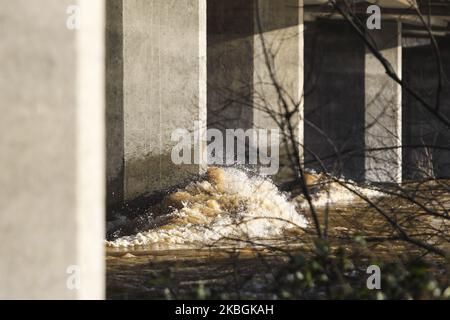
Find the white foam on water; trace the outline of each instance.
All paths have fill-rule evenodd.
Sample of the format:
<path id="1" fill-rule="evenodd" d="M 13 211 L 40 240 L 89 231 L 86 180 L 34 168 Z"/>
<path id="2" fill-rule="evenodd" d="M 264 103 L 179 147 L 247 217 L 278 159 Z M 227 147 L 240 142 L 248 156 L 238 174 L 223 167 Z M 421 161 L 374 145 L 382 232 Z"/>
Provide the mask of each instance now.
<path id="1" fill-rule="evenodd" d="M 312 195 L 312 203 L 314 207 L 319 208 L 338 205 L 346 205 L 360 201 L 364 201 L 362 197 L 370 199 L 380 198 L 387 195 L 380 191 L 368 187 L 358 186 L 352 181 L 339 180 L 339 182 L 336 181 L 324 183 L 320 191 Z M 301 209 L 309 209 L 309 204 L 305 200 L 303 194 L 295 199 L 300 205 Z"/>
<path id="2" fill-rule="evenodd" d="M 108 241 L 107 245 L 113 247 L 124 247 L 143 246 L 153 244 L 190 244 L 194 243 L 209 244 L 225 239 L 270 239 L 282 236 L 286 230 L 297 228 L 301 229 L 307 227 L 307 221 L 301 213 L 297 212 L 295 204 L 288 201 L 287 197 L 268 179 L 258 176 L 248 176 L 244 171 L 234 168 L 209 168 L 208 173 L 208 180 L 192 183 L 185 188 L 169 196 L 169 200 L 180 205 L 181 209 L 176 209 L 168 215 L 158 218 L 159 221 L 169 221 L 160 227 L 130 236 L 125 236 L 112 241 Z"/>
<path id="3" fill-rule="evenodd" d="M 208 168 L 208 176 L 207 180 L 191 183 L 185 188 L 170 195 L 167 203 L 176 207 L 170 214 L 161 216 L 155 219 L 154 228 L 134 235 L 121 237 L 115 240 L 106 242 L 107 246 L 124 248 L 151 245 L 184 245 L 197 244 L 206 245 L 225 240 L 238 241 L 266 239 L 281 239 L 288 230 L 301 230 L 309 224 L 300 211 L 306 211 L 309 207 L 303 196 L 299 196 L 291 201 L 269 180 L 260 176 L 249 176 L 245 171 L 235 168 L 214 168 Z M 317 192 L 312 195 L 312 204 L 318 208 L 333 205 L 352 203 L 360 199 L 357 194 L 373 199 L 384 195 L 379 191 L 359 186 L 349 181 L 322 182 Z M 347 187 L 356 192 L 351 192 Z"/>

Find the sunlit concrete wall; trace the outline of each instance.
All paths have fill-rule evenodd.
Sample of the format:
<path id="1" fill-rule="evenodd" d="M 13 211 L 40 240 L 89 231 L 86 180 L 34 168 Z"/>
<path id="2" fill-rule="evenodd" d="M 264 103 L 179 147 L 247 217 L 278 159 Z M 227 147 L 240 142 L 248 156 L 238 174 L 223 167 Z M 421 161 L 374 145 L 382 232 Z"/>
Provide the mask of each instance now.
<path id="1" fill-rule="evenodd" d="M 174 2 L 159 0 L 113 0 L 107 2 L 107 45 L 109 49 L 107 60 L 107 134 L 108 202 L 112 203 L 130 200 L 139 196 L 170 187 L 199 174 L 204 168 L 203 156 L 193 165 L 175 165 L 171 159 L 171 151 L 178 141 L 171 141 L 171 133 L 178 128 L 184 128 L 193 132 L 195 121 L 204 130 L 206 126 L 206 0 L 182 0 Z M 201 147 L 197 154 L 203 153 L 205 139 L 196 144 Z"/>
<path id="2" fill-rule="evenodd" d="M 79 0 L 75 1 L 62 0 L 18 1 L 0 0 L 0 58 L 3 62 L 0 66 L 0 98 L 2 109 L 0 120 L 0 162 L 2 169 L 0 176 L 0 298 L 62 299 L 83 298 L 99 299 L 104 297 L 104 164 L 104 115 L 104 50 L 103 46 L 104 16 L 104 1 Z M 79 30 L 70 30 L 66 25 L 68 17 L 67 8 L 76 4 L 81 11 Z"/>

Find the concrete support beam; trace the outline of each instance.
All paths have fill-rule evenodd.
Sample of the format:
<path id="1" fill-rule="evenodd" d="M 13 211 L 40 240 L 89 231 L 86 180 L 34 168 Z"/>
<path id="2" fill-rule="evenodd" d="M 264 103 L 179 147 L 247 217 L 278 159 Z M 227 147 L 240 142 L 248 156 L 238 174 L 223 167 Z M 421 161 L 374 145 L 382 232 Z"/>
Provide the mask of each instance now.
<path id="1" fill-rule="evenodd" d="M 201 173 L 205 164 L 202 158 L 198 165 L 175 165 L 171 159 L 172 148 L 177 142 L 171 141 L 171 133 L 178 128 L 193 130 L 195 121 L 199 122 L 202 128 L 206 128 L 206 0 L 182 0 L 171 3 L 161 0 L 118 0 L 110 2 L 109 37 L 121 37 L 122 41 L 109 56 L 108 81 L 109 95 L 108 113 L 111 129 L 108 143 L 111 147 L 108 156 L 111 160 L 108 177 L 113 187 L 109 190 L 108 198 L 112 201 L 129 200 L 148 193 L 170 187 Z M 204 140 L 200 149 L 204 150 Z M 115 193 L 122 194 L 115 198 Z"/>
<path id="2" fill-rule="evenodd" d="M 303 114 L 304 43 L 303 0 L 284 0 L 278 1 L 260 0 L 255 2 L 255 11 L 254 15 L 255 25 L 253 84 L 253 103 L 255 107 L 253 118 L 255 128 L 278 128 L 277 124 L 264 109 L 286 115 L 286 109 L 290 111 L 297 110 L 293 123 L 295 130 L 296 140 L 303 160 L 303 145 L 304 129 Z"/>
<path id="3" fill-rule="evenodd" d="M 13 1 L 1 0 L 2 16 L 0 20 L 0 59 L 5 62 L 0 65 L 0 101 L 4 107 L 0 119 L 0 143 L 2 147 L 0 162 L 3 169 L 0 178 L 0 257 L 0 299 L 100 299 L 104 297 L 104 106 L 104 1 L 77 0 L 44 0 L 33 2 L 22 0 Z M 66 26 L 68 8 L 73 19 L 78 19 L 80 30 L 72 30 Z"/>
<path id="4" fill-rule="evenodd" d="M 402 139 L 402 88 L 387 75 L 384 68 L 375 56 L 367 49 L 365 63 L 365 177 L 366 181 L 383 182 L 400 182 L 402 175 L 402 152 L 400 147 Z M 402 56 L 401 23 L 384 21 L 381 30 L 370 31 L 370 35 L 380 52 L 390 63 L 397 74 L 401 77 L 402 71 Z"/>
<path id="5" fill-rule="evenodd" d="M 282 111 L 282 105 L 276 86 L 282 87 L 283 95 L 291 110 L 297 106 L 301 112 L 296 115 L 297 120 L 294 124 L 298 140 L 303 141 L 303 26 L 303 0 L 283 0 L 279 1 L 263 0 L 246 1 L 242 0 L 223 1 L 219 0 L 209 0 L 208 5 L 208 127 L 221 130 L 239 128 L 244 129 L 253 128 L 279 128 L 263 109 L 272 110 L 278 112 Z"/>

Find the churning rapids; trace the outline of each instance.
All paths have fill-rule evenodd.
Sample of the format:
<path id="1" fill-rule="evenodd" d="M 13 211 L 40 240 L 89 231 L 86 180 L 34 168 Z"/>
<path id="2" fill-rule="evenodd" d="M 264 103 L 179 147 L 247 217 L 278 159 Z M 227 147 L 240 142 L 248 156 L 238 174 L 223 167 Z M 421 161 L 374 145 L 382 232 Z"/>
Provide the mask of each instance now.
<path id="1" fill-rule="evenodd" d="M 147 229 L 132 235 L 123 236 L 105 243 L 108 247 L 123 248 L 130 248 L 151 245 L 160 245 L 164 246 L 179 245 L 187 246 L 210 245 L 225 241 L 248 241 L 279 239 L 288 234 L 300 232 L 309 226 L 307 215 L 309 205 L 302 195 L 291 199 L 283 193 L 269 179 L 259 176 L 250 174 L 242 169 L 210 167 L 205 181 L 193 182 L 183 189 L 171 194 L 163 201 L 163 205 L 167 206 L 172 209 L 170 213 L 154 217 Z M 350 183 L 340 181 L 322 184 L 314 194 L 312 203 L 316 207 L 346 203 L 357 200 L 359 193 L 370 198 L 383 196 L 379 191 L 356 186 Z M 115 227 L 131 222 L 123 218 L 109 224 Z"/>

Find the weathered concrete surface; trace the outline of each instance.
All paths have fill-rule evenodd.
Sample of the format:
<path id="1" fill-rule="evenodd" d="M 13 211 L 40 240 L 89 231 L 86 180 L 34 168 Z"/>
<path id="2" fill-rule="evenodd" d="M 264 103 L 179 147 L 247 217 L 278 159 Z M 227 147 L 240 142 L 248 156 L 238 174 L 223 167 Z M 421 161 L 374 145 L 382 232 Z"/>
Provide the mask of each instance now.
<path id="1" fill-rule="evenodd" d="M 208 128 L 215 128 L 224 132 L 228 128 L 238 128 L 247 129 L 252 127 L 253 123 L 252 93 L 253 89 L 253 52 L 254 43 L 253 28 L 254 0 L 247 1 L 239 0 L 224 1 L 220 0 L 208 0 L 207 17 L 208 24 L 207 31 L 208 78 L 207 83 L 208 87 L 207 102 L 208 115 L 207 120 Z"/>
<path id="2" fill-rule="evenodd" d="M 110 183 L 108 198 L 114 201 L 128 200 L 144 194 L 170 187 L 203 171 L 204 164 L 203 157 L 198 165 L 174 165 L 170 158 L 172 148 L 177 142 L 171 142 L 171 134 L 177 127 L 193 131 L 195 121 L 199 121 L 201 128 L 205 129 L 206 125 L 206 0 L 182 0 L 170 3 L 162 0 L 128 0 L 126 1 L 111 1 L 109 27 L 110 43 L 122 35 L 122 43 L 114 45 L 113 49 L 118 56 L 110 55 L 108 59 L 108 94 L 109 100 L 107 117 L 119 127 L 109 130 L 108 143 L 108 157 L 110 161 L 108 179 Z M 204 151 L 204 141 L 199 144 Z M 114 197 L 113 192 L 120 196 Z"/>
<path id="3" fill-rule="evenodd" d="M 403 150 L 403 172 L 405 180 L 431 178 L 450 178 L 450 137 L 449 130 L 438 121 L 413 97 L 404 90 L 403 95 L 403 142 L 405 146 Z M 436 104 L 436 95 L 438 84 L 438 71 L 433 49 L 430 44 L 425 45 L 416 40 L 417 45 L 414 45 L 414 39 L 407 39 L 408 46 L 403 48 L 403 80 L 428 103 L 433 106 Z M 444 79 L 450 79 L 450 43 L 449 38 L 437 38 L 444 69 Z M 443 87 L 440 97 L 440 106 L 439 111 L 448 118 L 450 114 L 450 82 L 444 80 Z"/>
<path id="4" fill-rule="evenodd" d="M 124 77 L 123 58 L 123 0 L 108 0 L 106 4 L 106 82 L 106 147 L 107 151 L 106 164 L 107 190 L 106 188 L 107 200 L 107 204 L 115 204 L 122 203 L 124 199 L 124 112 L 124 100 L 123 81 Z"/>
<path id="5" fill-rule="evenodd" d="M 302 118 L 303 70 L 303 12 L 301 0 L 284 0 L 280 1 L 260 0 L 247 1 L 241 0 L 224 1 L 208 0 L 208 128 L 216 128 L 222 131 L 226 129 L 271 128 L 279 128 L 267 112 L 282 112 L 282 104 L 277 86 L 282 87 L 282 96 L 288 104 L 290 110 L 298 106 L 300 112 L 293 123 L 296 128 L 297 137 L 301 142 L 303 138 Z"/>
<path id="6" fill-rule="evenodd" d="M 365 172 L 365 181 L 382 182 L 401 182 L 402 176 L 402 152 L 400 147 L 402 143 L 402 87 L 388 76 L 383 66 L 373 54 L 367 48 L 365 60 Z M 378 50 L 391 65 L 396 73 L 401 77 L 402 69 L 401 23 L 383 21 L 381 30 L 374 30 L 368 31 Z"/>
<path id="7" fill-rule="evenodd" d="M 103 242 L 104 238 L 104 196 L 103 81 L 104 77 L 103 36 L 104 1 L 81 0 L 77 1 L 55 0 L 30 1 L 22 0 L 12 1 L 2 0 L 0 18 L 0 59 L 5 62 L 0 65 L 0 98 L 2 109 L 0 120 L 1 167 L 0 184 L 1 191 L 0 198 L 0 298 L 60 299 L 83 298 L 104 298 Z M 66 28 L 67 8 L 71 5 L 80 5 L 82 13 L 80 31 L 72 31 Z M 81 285 L 80 290 L 69 290 L 67 268 L 72 265 L 79 266 Z"/>
<path id="8" fill-rule="evenodd" d="M 300 158 L 303 158 L 304 125 L 303 116 L 304 44 L 303 0 L 285 0 L 279 1 L 263 0 L 256 3 L 255 12 L 254 74 L 253 79 L 254 86 L 253 103 L 255 107 L 254 116 L 254 126 L 258 128 L 280 128 L 271 117 L 272 112 L 287 115 L 288 112 L 296 112 L 290 122 L 294 128 L 295 141 L 299 146 Z M 288 130 L 284 133 L 290 138 Z"/>
<path id="9" fill-rule="evenodd" d="M 338 21 L 317 20 L 315 23 L 307 23 L 305 33 L 305 144 L 305 167 L 321 171 L 325 169 L 336 176 L 343 176 L 356 180 L 362 180 L 364 176 L 364 113 L 365 97 L 364 92 L 365 48 L 363 43 L 345 21 Z"/>

